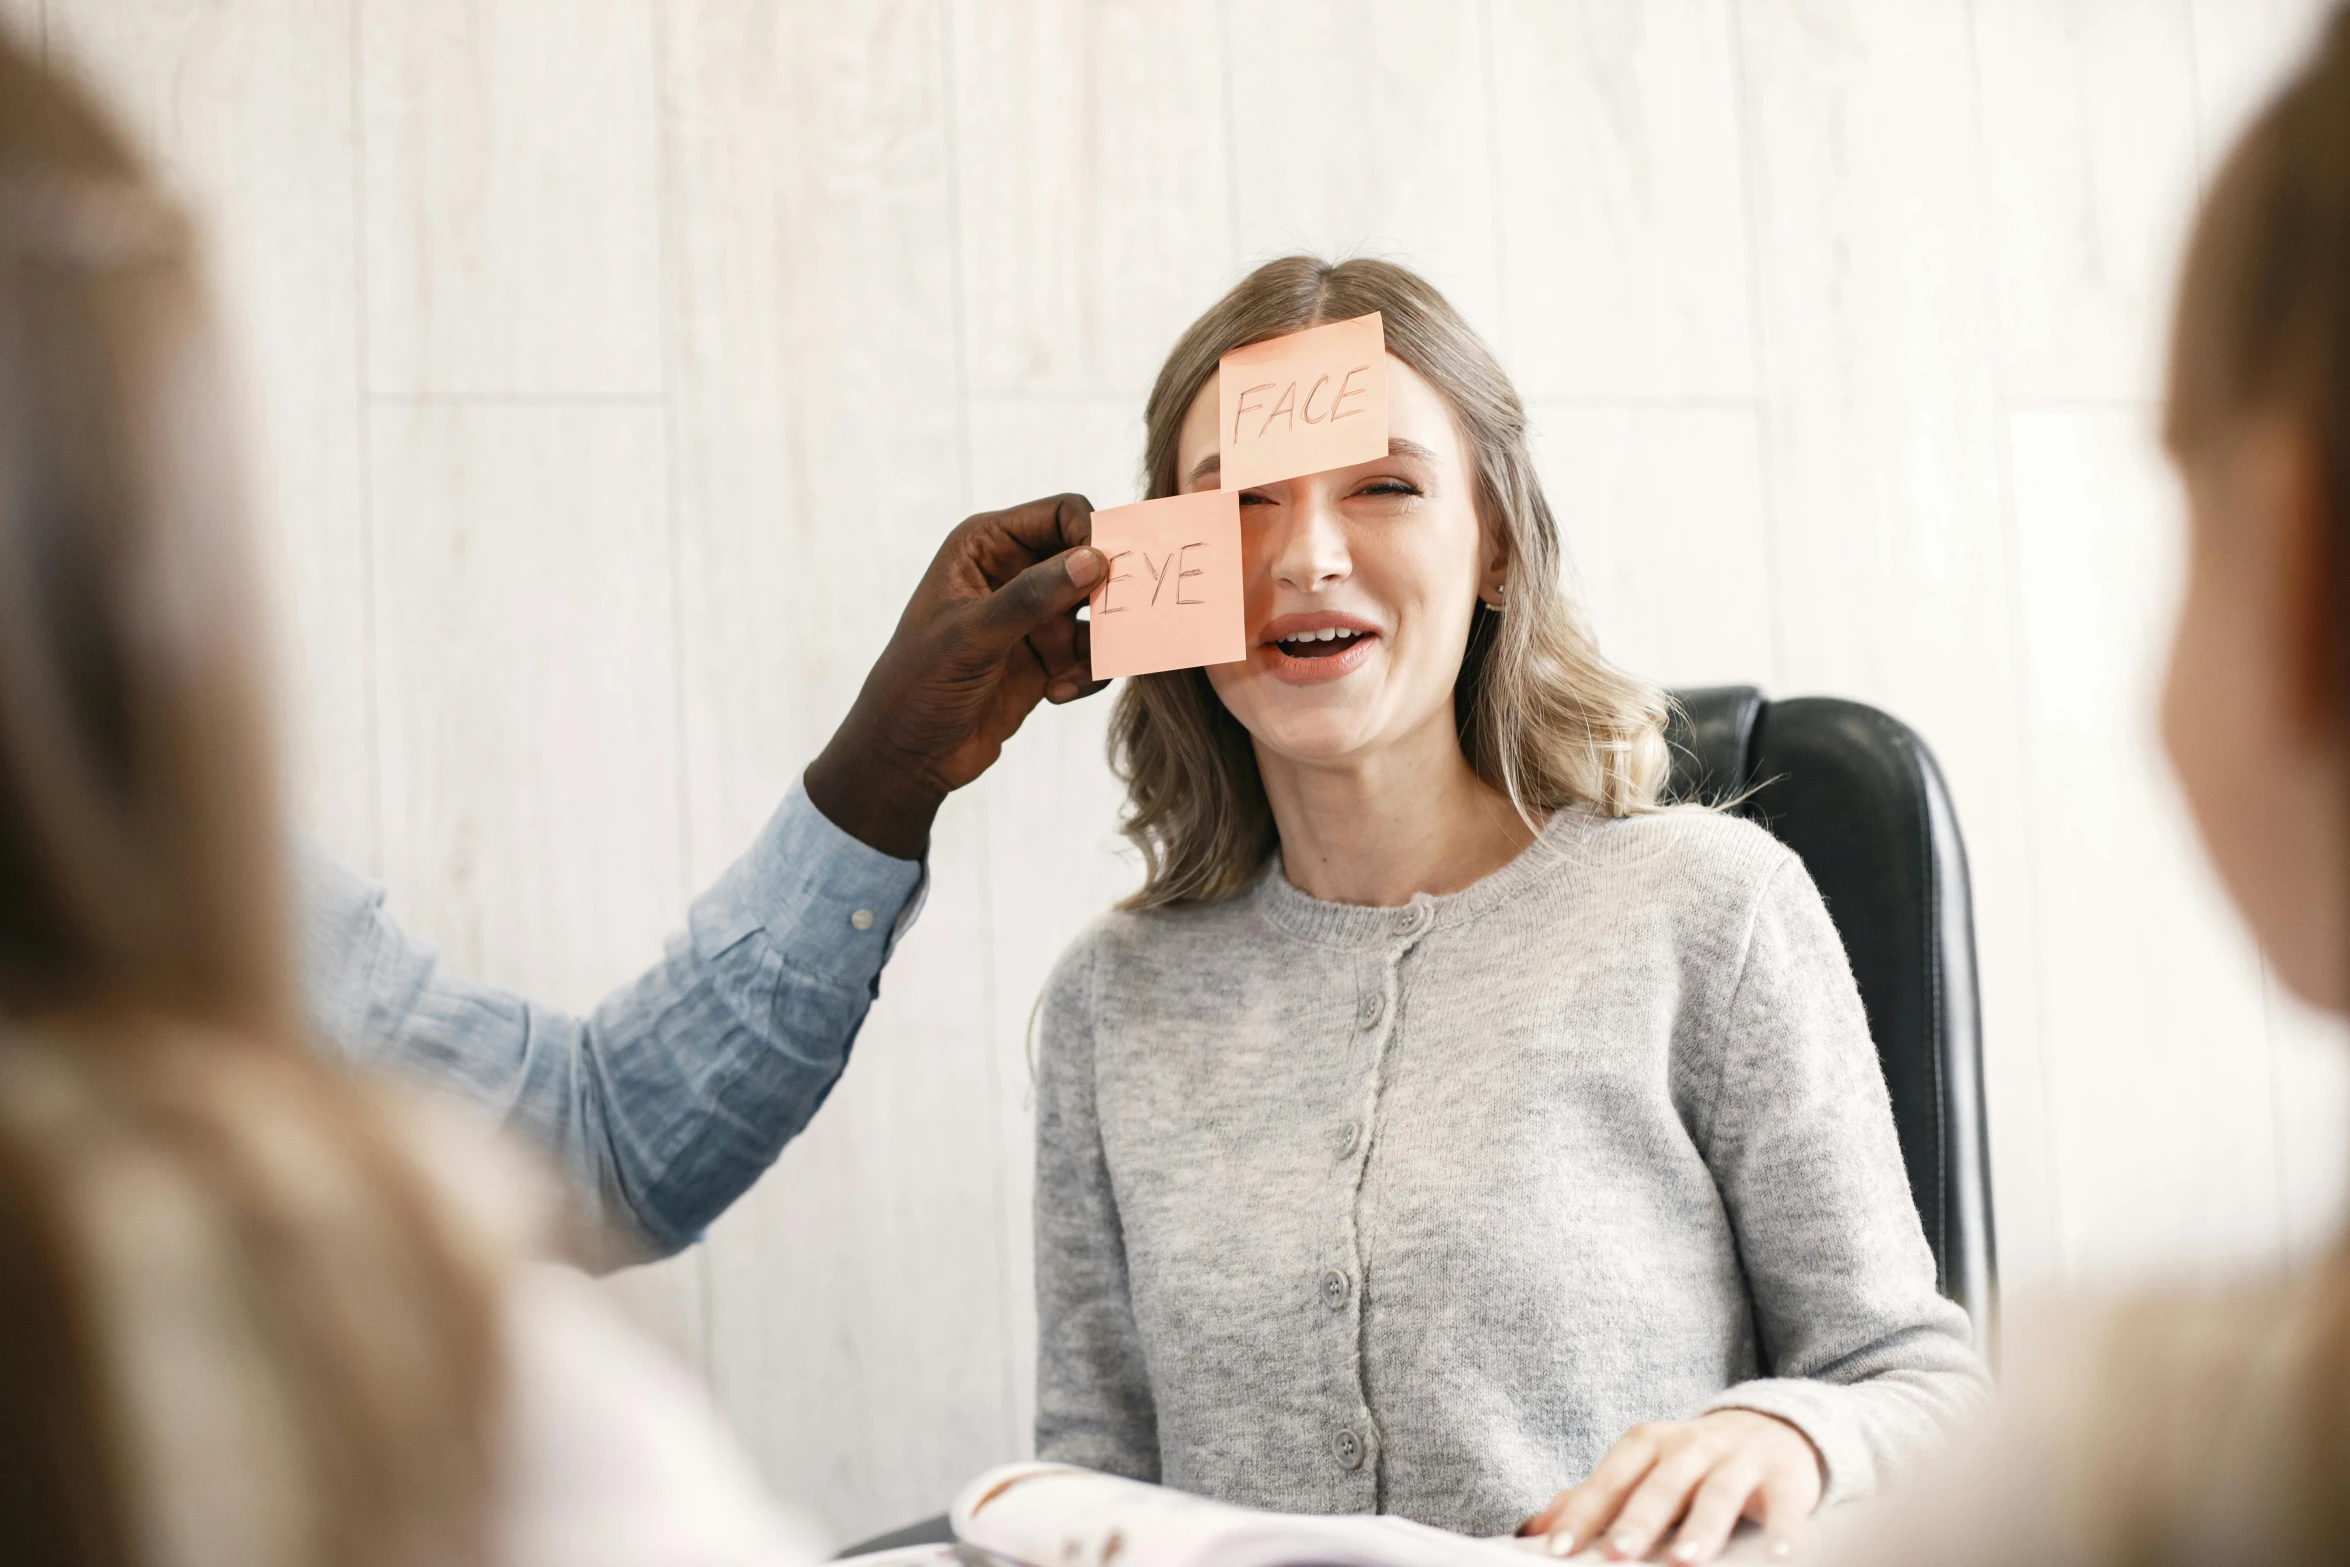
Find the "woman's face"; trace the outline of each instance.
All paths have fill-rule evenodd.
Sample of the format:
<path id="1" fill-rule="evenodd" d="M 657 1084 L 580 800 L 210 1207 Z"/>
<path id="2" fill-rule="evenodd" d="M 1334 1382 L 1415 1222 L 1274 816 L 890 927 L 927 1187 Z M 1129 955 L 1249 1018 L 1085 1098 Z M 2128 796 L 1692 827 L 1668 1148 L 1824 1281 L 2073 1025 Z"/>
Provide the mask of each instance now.
<path id="1" fill-rule="evenodd" d="M 2189 569 L 2162 706 L 2165 741 L 2212 862 L 2281 979 L 2305 1000 L 2336 1011 L 2350 1010 L 2350 767 L 2346 767 L 2341 700 L 2332 677 L 2325 490 L 2317 447 L 2290 423 L 2255 420 L 2219 439 L 2185 465 L 2191 521 Z"/>
<path id="2" fill-rule="evenodd" d="M 1309 766 L 1357 762 L 1437 723 L 1452 733 L 1452 695 L 1477 597 L 1498 592 L 1503 565 L 1479 524 L 1470 458 L 1443 396 L 1392 353 L 1387 359 L 1390 454 L 1374 462 L 1245 489 L 1240 497 L 1248 656 L 1238 663 L 1208 666 L 1210 685 L 1264 752 Z M 1212 377 L 1189 408 L 1179 437 L 1178 476 L 1184 492 L 1218 487 L 1218 389 Z"/>

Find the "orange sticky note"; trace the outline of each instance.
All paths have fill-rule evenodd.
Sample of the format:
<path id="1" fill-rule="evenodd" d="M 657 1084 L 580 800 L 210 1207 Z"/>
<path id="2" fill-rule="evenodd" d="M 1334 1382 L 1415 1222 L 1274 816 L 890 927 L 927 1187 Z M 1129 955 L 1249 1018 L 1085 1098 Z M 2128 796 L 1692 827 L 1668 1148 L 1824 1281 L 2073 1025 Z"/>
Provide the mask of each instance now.
<path id="1" fill-rule="evenodd" d="M 1143 502 L 1092 513 L 1091 544 L 1109 560 L 1110 572 L 1090 598 L 1091 670 L 1096 679 L 1238 661 L 1246 656 L 1238 492 L 1220 489 Z"/>
<path id="2" fill-rule="evenodd" d="M 1234 349 L 1219 360 L 1219 439 L 1222 487 L 1236 489 L 1379 459 L 1387 453 L 1387 404 L 1382 316 L 1374 313 Z"/>

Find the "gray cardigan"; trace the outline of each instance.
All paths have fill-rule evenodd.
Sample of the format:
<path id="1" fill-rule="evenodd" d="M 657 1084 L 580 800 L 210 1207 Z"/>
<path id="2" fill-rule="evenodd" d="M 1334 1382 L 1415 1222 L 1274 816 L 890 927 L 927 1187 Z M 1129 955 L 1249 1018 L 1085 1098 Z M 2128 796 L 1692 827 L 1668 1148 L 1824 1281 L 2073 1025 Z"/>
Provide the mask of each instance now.
<path id="1" fill-rule="evenodd" d="M 1618 821 L 1563 811 L 1519 859 L 1463 892 L 1383 909 L 1324 903 L 1297 891 L 1274 863 L 1248 893 L 1217 907 L 1106 916 L 1070 947 L 1048 984 L 1041 1021 L 1036 1229 L 1040 1329 L 1038 1454 L 1247 1504 L 1315 1512 L 1388 1511 L 1468 1533 L 1504 1533 L 1584 1473 L 1634 1423 L 1739 1406 L 1793 1421 L 1824 1455 L 1831 1500 L 1864 1493 L 1977 1399 L 1987 1383 L 1962 1312 L 1938 1296 L 1858 996 L 1838 937 L 1800 861 L 1752 824 L 1682 808 Z"/>

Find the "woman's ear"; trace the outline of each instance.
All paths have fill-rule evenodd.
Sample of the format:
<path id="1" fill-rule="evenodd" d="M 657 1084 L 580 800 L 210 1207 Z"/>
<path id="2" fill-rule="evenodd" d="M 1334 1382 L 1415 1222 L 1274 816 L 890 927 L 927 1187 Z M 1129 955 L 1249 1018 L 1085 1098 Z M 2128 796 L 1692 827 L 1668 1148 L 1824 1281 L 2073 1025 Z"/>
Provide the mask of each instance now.
<path id="1" fill-rule="evenodd" d="M 1506 601 L 1510 559 L 1508 541 L 1498 529 L 1485 524 L 1481 529 L 1481 547 L 1483 559 L 1478 588 L 1479 599 L 1491 607 L 1499 610 Z"/>

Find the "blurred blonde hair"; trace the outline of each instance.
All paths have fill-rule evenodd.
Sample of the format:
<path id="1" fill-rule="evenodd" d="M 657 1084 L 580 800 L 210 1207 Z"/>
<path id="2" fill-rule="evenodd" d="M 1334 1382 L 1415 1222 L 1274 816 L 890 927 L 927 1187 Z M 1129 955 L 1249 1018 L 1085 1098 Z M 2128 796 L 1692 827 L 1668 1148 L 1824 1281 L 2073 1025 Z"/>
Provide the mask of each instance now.
<path id="1" fill-rule="evenodd" d="M 391 1567 L 481 1559 L 499 1354 L 490 1249 L 457 1226 L 376 1099 L 314 1058 L 299 1023 L 256 607 L 224 396 L 189 227 L 85 96 L 0 39 L 0 1260 L 0 1560 L 88 1567 L 138 1562 Z"/>
<path id="2" fill-rule="evenodd" d="M 1295 255 L 1259 267 L 1188 328 L 1166 360 L 1146 405 L 1145 479 L 1150 498 L 1176 494 L 1180 426 L 1224 352 L 1321 323 L 1381 313 L 1387 348 L 1446 397 L 1472 459 L 1479 520 L 1507 548 L 1507 613 L 1477 604 L 1453 697 L 1457 733 L 1470 766 L 1534 826 L 1551 810 L 1581 804 L 1613 817 L 1654 809 L 1667 776 L 1664 692 L 1609 665 L 1562 587 L 1559 535 L 1527 449 L 1524 405 L 1488 349 L 1435 288 L 1403 267 L 1369 258 L 1336 263 Z M 1249 734 L 1219 700 L 1201 669 L 1132 678 L 1121 693 L 1111 718 L 1111 763 L 1128 788 L 1124 831 L 1145 856 L 1146 880 L 1124 907 L 1149 908 L 1217 902 L 1246 888 L 1278 843 Z"/>

